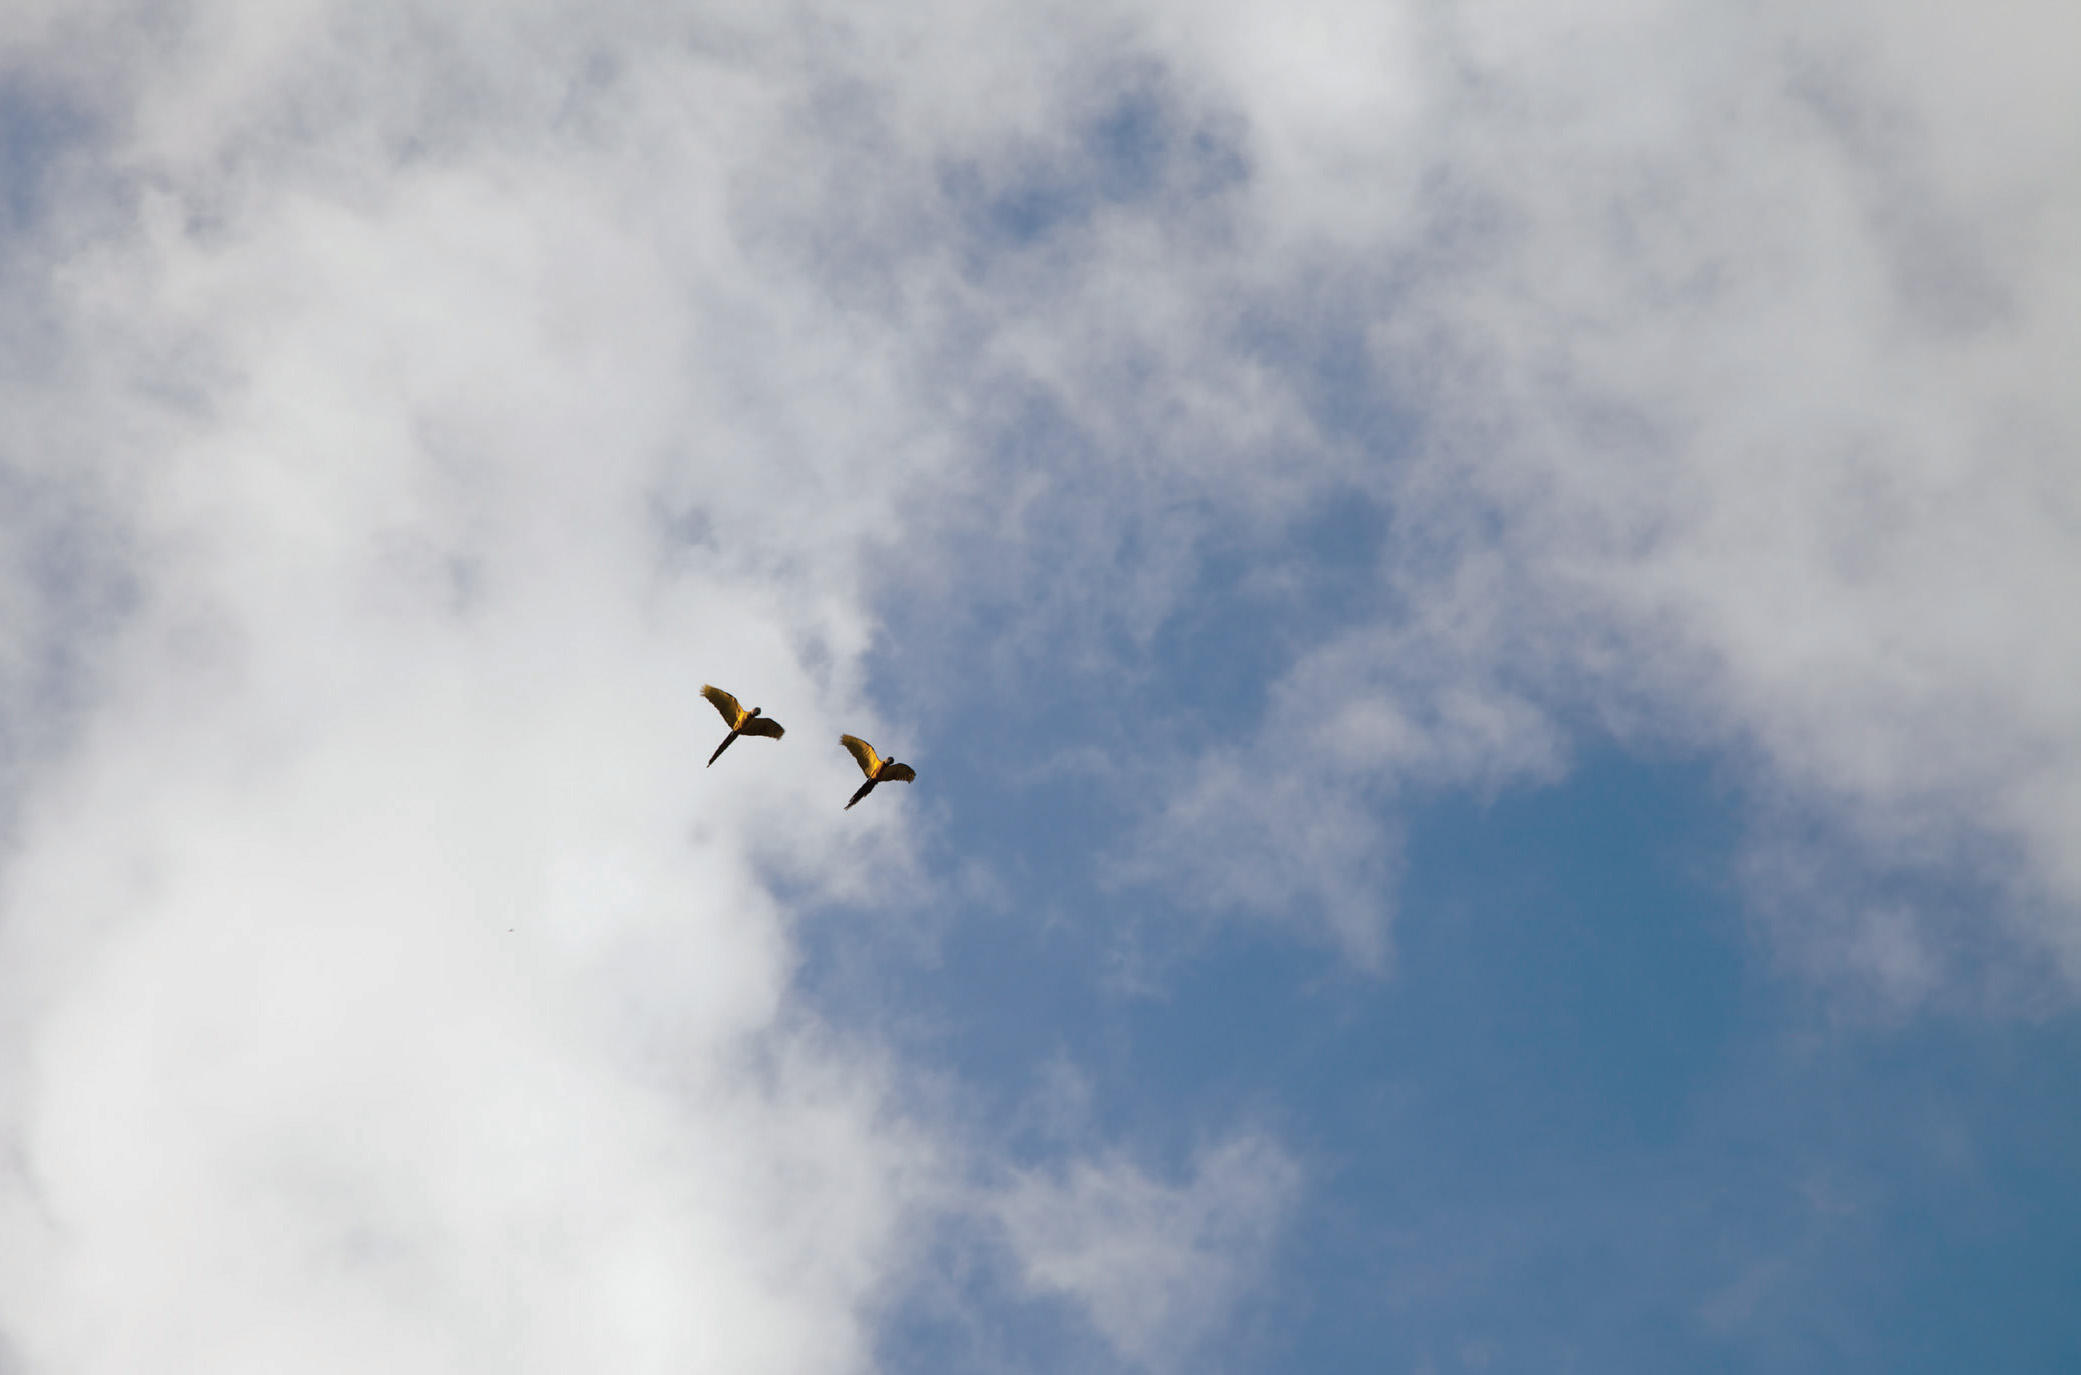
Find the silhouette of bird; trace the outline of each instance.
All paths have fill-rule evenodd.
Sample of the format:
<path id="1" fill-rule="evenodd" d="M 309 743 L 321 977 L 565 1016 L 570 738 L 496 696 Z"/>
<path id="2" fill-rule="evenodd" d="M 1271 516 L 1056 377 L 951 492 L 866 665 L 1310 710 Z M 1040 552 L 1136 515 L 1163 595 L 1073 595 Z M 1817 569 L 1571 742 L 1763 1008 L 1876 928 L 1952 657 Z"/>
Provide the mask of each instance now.
<path id="1" fill-rule="evenodd" d="M 852 755 L 866 776 L 866 781 L 851 797 L 844 809 L 849 809 L 868 794 L 880 783 L 890 781 L 913 782 L 916 776 L 912 768 L 893 759 L 881 759 L 867 742 L 849 734 L 840 736 L 840 742 Z"/>
<path id="2" fill-rule="evenodd" d="M 762 716 L 762 708 L 753 708 L 748 713 L 730 693 L 711 685 L 702 685 L 701 694 L 714 705 L 730 728 L 730 732 L 712 754 L 707 766 L 712 765 L 724 750 L 741 735 L 765 736 L 778 739 L 784 735 L 784 728 L 771 719 Z"/>

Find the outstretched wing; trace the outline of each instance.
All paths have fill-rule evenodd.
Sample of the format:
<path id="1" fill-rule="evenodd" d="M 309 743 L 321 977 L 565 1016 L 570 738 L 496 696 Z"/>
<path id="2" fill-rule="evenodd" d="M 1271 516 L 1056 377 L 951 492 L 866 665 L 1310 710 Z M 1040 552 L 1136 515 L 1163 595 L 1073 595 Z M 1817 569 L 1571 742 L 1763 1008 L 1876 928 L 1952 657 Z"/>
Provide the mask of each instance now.
<path id="1" fill-rule="evenodd" d="M 729 729 L 735 730 L 744 719 L 745 712 L 735 697 L 722 689 L 709 685 L 702 685 L 701 695 L 711 702 L 722 716 Z"/>
<path id="2" fill-rule="evenodd" d="M 900 781 L 908 783 L 915 780 L 916 774 L 909 764 L 895 763 L 887 768 L 882 775 L 881 781 Z"/>
<path id="3" fill-rule="evenodd" d="M 747 720 L 741 728 L 741 733 L 745 735 L 762 736 L 780 739 L 784 734 L 784 728 L 770 718 L 761 716 Z"/>
<path id="4" fill-rule="evenodd" d="M 865 775 L 871 779 L 876 777 L 881 767 L 881 761 L 870 744 L 850 734 L 840 736 L 840 742 L 853 756 Z"/>

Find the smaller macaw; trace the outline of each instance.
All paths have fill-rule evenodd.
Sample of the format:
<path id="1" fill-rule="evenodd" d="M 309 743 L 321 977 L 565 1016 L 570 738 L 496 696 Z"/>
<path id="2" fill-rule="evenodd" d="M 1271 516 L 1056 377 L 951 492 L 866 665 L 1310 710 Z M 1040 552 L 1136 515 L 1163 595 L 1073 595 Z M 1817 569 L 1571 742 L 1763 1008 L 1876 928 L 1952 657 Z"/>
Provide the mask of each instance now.
<path id="1" fill-rule="evenodd" d="M 866 780 L 852 796 L 843 809 L 849 809 L 873 790 L 878 784 L 888 781 L 913 782 L 916 776 L 912 768 L 891 758 L 886 760 L 879 757 L 871 745 L 859 738 L 848 734 L 840 736 L 840 742 L 852 755 L 866 776 Z"/>

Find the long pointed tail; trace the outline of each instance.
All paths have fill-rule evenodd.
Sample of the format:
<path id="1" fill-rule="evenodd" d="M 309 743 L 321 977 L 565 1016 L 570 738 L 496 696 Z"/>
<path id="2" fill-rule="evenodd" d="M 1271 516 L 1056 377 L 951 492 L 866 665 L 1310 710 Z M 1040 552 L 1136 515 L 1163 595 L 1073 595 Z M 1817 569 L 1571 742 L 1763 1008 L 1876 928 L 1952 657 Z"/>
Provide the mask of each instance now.
<path id="1" fill-rule="evenodd" d="M 738 736 L 739 732 L 733 730 L 718 746 L 708 761 L 708 766 L 712 766 L 715 761 L 730 745 Z"/>
<path id="2" fill-rule="evenodd" d="M 860 786 L 842 810 L 848 810 L 873 790 L 878 780 L 870 779 Z"/>

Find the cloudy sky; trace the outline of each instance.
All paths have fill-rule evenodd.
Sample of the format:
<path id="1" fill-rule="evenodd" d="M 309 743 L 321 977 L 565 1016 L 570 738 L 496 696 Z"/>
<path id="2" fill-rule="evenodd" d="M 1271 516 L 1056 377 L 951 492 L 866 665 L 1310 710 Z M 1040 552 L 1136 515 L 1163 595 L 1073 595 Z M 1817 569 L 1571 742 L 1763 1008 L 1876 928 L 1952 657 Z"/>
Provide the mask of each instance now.
<path id="1" fill-rule="evenodd" d="M 0 25 L 0 1372 L 516 1372 L 2067 1371 L 2081 1356 L 2081 80 L 2081 13 L 2069 1 L 1645 0 L 851 0 L 12 0 Z M 701 767 L 722 732 L 699 686 L 720 683 L 787 726 Z M 918 768 L 851 811 L 847 730 Z"/>

